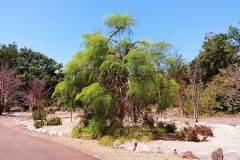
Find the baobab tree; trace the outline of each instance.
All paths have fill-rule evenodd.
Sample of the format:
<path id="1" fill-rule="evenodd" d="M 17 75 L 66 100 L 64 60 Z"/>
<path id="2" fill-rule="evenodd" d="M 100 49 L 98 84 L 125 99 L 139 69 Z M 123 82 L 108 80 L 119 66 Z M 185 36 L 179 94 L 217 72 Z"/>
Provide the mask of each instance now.
<path id="1" fill-rule="evenodd" d="M 0 115 L 2 115 L 2 113 L 4 110 L 8 112 L 10 111 L 10 106 L 12 101 L 19 98 L 20 92 L 18 89 L 18 87 L 22 84 L 20 80 L 16 78 L 17 67 L 9 68 L 9 66 L 7 62 L 1 61 L 0 64 Z"/>
<path id="2" fill-rule="evenodd" d="M 27 105 L 28 106 L 33 110 L 39 109 L 41 106 L 43 104 L 50 93 L 50 89 L 52 88 L 46 88 L 46 82 L 43 80 L 37 79 L 39 78 L 33 78 L 35 79 L 30 79 L 27 84 L 28 86 L 28 87 L 26 91 L 22 92 L 22 97 L 24 101 L 23 104 Z"/>

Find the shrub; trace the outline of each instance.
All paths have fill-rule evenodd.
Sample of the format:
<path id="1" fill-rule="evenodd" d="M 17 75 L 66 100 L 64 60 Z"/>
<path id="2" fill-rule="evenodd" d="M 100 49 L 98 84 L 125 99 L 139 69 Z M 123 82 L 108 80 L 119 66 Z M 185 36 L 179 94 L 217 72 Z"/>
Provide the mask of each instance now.
<path id="1" fill-rule="evenodd" d="M 143 118 L 143 125 L 145 126 L 148 125 L 146 126 L 154 127 L 154 120 L 152 116 L 149 116 L 146 112 Z"/>
<path id="2" fill-rule="evenodd" d="M 210 127 L 201 125 L 197 125 L 193 126 L 188 125 L 184 127 L 178 131 L 176 135 L 178 139 L 182 140 L 198 142 L 201 141 L 205 141 L 209 136 L 212 137 L 213 135 L 212 129 Z M 200 137 L 201 136 L 204 138 L 200 139 Z"/>
<path id="3" fill-rule="evenodd" d="M 34 110 L 32 114 L 34 121 L 34 127 L 36 128 L 40 128 L 44 125 L 44 121 L 46 121 L 46 116 L 47 116 L 45 111 L 42 109 L 37 109 L 39 110 Z"/>
<path id="4" fill-rule="evenodd" d="M 44 108 L 44 110 L 45 110 L 47 114 L 55 114 L 55 109 L 51 108 L 50 109 L 48 108 Z"/>
<path id="5" fill-rule="evenodd" d="M 124 137 L 126 137 L 126 138 L 131 140 L 132 139 L 139 139 L 141 135 L 140 132 L 140 128 L 137 126 L 126 126 L 124 129 Z"/>
<path id="6" fill-rule="evenodd" d="M 73 127 L 73 129 L 70 135 L 70 136 L 74 138 L 78 138 L 81 137 L 81 129 L 79 125 L 75 125 L 77 126 Z"/>
<path id="7" fill-rule="evenodd" d="M 170 123 L 172 122 L 168 123 L 166 123 L 165 128 L 168 133 L 175 133 L 177 128 L 175 123 L 174 122 Z"/>
<path id="8" fill-rule="evenodd" d="M 48 119 L 47 118 L 47 123 L 45 123 L 49 126 L 53 126 L 62 125 L 62 118 L 60 117 L 52 117 Z"/>
<path id="9" fill-rule="evenodd" d="M 177 128 L 176 124 L 173 122 L 165 123 L 167 122 L 159 122 L 158 124 L 158 128 L 163 128 L 169 133 L 175 133 Z"/>
<path id="10" fill-rule="evenodd" d="M 118 137 L 118 140 L 120 144 L 124 144 L 125 142 L 125 138 L 124 137 L 120 137 L 119 139 Z"/>
<path id="11" fill-rule="evenodd" d="M 45 110 L 41 109 L 37 109 L 39 110 L 34 110 L 32 114 L 34 120 L 46 120 L 47 115 Z"/>
<path id="12" fill-rule="evenodd" d="M 105 136 L 101 138 L 99 142 L 99 145 L 106 146 L 112 146 L 114 141 L 113 137 L 109 136 Z"/>

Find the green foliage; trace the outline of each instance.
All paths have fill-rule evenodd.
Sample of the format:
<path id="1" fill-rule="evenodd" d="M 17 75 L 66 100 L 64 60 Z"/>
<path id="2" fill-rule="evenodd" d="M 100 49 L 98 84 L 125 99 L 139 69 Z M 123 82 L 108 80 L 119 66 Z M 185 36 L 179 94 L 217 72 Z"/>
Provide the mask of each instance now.
<path id="1" fill-rule="evenodd" d="M 49 90 L 50 93 L 52 93 L 54 88 L 56 85 L 60 80 L 60 78 L 63 78 L 63 74 L 61 72 L 62 66 L 63 68 L 62 64 L 59 64 L 52 59 L 38 52 L 35 52 L 30 49 L 26 48 L 26 47 L 18 49 L 18 47 L 14 42 L 13 44 L 5 45 L 0 45 L 0 59 L 8 63 L 10 68 L 17 68 L 16 77 L 17 80 L 20 80 L 24 83 L 19 86 L 20 87 L 15 87 L 17 91 L 15 93 L 19 92 L 20 90 L 23 94 L 24 93 L 26 92 L 29 84 L 28 83 L 30 79 L 37 78 L 46 82 L 46 85 Z M 14 106 L 19 106 L 30 107 L 32 106 L 25 106 L 27 105 L 21 102 L 25 102 L 25 100 L 14 98 Z M 49 95 L 44 98 L 48 104 L 51 103 Z"/>
<path id="2" fill-rule="evenodd" d="M 157 124 L 158 128 L 162 128 L 166 130 L 166 132 L 171 133 L 175 133 L 177 128 L 176 124 L 173 122 L 161 122 L 163 121 L 160 122 Z"/>
<path id="3" fill-rule="evenodd" d="M 124 137 L 127 137 L 125 138 L 129 140 L 136 139 L 140 139 L 141 136 L 140 129 L 138 126 L 132 126 L 134 127 L 129 126 L 125 126 L 127 127 L 124 127 Z"/>
<path id="4" fill-rule="evenodd" d="M 46 114 L 55 114 L 55 109 L 51 108 L 50 109 L 48 108 L 44 108 L 44 109 L 46 112 Z"/>
<path id="5" fill-rule="evenodd" d="M 70 135 L 70 137 L 77 138 L 79 138 L 81 134 L 82 131 L 79 125 L 75 125 L 77 126 L 74 126 Z"/>
<path id="6" fill-rule="evenodd" d="M 209 36 L 211 37 L 207 37 L 208 35 L 206 37 L 202 47 L 203 49 L 199 55 L 200 59 L 200 67 L 205 70 L 203 79 L 205 83 L 209 81 L 213 76 L 218 74 L 220 73 L 220 69 L 224 69 L 228 67 L 229 65 L 234 64 L 238 62 L 238 57 L 236 48 L 231 42 L 228 35 L 226 34 L 215 34 Z"/>
<path id="7" fill-rule="evenodd" d="M 154 127 L 154 120 L 152 116 L 147 114 L 146 112 L 143 118 L 143 126 L 145 126 Z"/>
<path id="8" fill-rule="evenodd" d="M 132 26 L 136 26 L 137 24 L 136 20 L 129 15 L 130 14 L 120 15 L 118 12 L 117 14 L 105 15 L 104 19 L 105 19 L 104 25 L 105 24 L 110 29 L 117 30 L 121 30 L 121 32 L 125 32 L 127 29 L 130 34 L 131 32 L 130 27 Z"/>
<path id="9" fill-rule="evenodd" d="M 99 142 L 99 145 L 106 146 L 112 146 L 114 141 L 113 137 L 109 136 L 104 136 L 99 140 L 98 144 Z"/>
<path id="10" fill-rule="evenodd" d="M 62 118 L 60 117 L 50 117 L 52 118 L 48 118 L 46 121 L 46 125 L 51 126 L 63 125 L 62 124 Z"/>
<path id="11" fill-rule="evenodd" d="M 128 138 L 138 138 L 139 132 L 132 129 L 123 130 L 123 120 L 128 116 L 132 123 L 136 123 L 143 116 L 149 105 L 156 105 L 161 102 L 161 106 L 167 107 L 171 106 L 178 87 L 174 80 L 165 80 L 163 75 L 159 78 L 161 64 L 171 45 L 165 42 L 154 42 L 150 40 L 143 39 L 135 42 L 131 42 L 130 37 L 122 37 L 122 35 L 128 31 L 130 34 L 132 26 L 136 26 L 136 20 L 129 15 L 114 14 L 105 16 L 104 22 L 111 31 L 107 36 L 103 35 L 100 30 L 90 34 L 84 34 L 82 37 L 82 44 L 83 50 L 76 52 L 71 61 L 67 63 L 66 68 L 63 72 L 66 75 L 64 81 L 58 84 L 52 97 L 59 97 L 57 102 L 63 106 L 72 108 L 81 107 L 84 111 L 84 123 L 82 131 L 82 136 L 88 138 L 92 138 L 97 135 L 101 134 L 106 135 L 110 135 L 116 138 L 126 134 L 126 132 L 130 134 Z M 149 124 L 153 125 L 149 117 Z"/>
<path id="12" fill-rule="evenodd" d="M 34 127 L 37 129 L 43 127 L 44 123 L 40 120 L 36 120 L 38 121 L 34 121 Z"/>
<path id="13" fill-rule="evenodd" d="M 159 113 L 166 110 L 167 108 L 176 103 L 177 97 L 177 90 L 179 89 L 179 85 L 173 80 L 167 80 L 165 76 L 162 74 L 158 74 L 157 76 L 158 88 L 159 86 L 158 93 L 158 97 L 157 106 L 156 110 L 158 114 Z"/>

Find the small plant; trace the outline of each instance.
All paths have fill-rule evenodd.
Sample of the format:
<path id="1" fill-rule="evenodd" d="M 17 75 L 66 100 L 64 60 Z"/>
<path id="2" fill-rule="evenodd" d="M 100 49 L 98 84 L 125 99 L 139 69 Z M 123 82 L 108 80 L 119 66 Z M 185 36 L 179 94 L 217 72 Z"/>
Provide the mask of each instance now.
<path id="1" fill-rule="evenodd" d="M 128 126 L 124 128 L 124 137 L 125 137 L 130 140 L 133 139 L 139 139 L 141 136 L 140 130 L 142 130 L 137 126 Z"/>
<path id="2" fill-rule="evenodd" d="M 62 118 L 60 117 L 52 117 L 48 119 L 47 120 L 46 124 L 49 126 L 53 126 L 62 125 Z"/>
<path id="3" fill-rule="evenodd" d="M 159 122 L 158 124 L 158 128 L 163 128 L 169 133 L 175 133 L 177 128 L 176 124 L 173 122 L 165 123 L 167 122 Z"/>
<path id="4" fill-rule="evenodd" d="M 32 114 L 34 120 L 46 120 L 47 115 L 46 111 L 42 109 L 37 109 L 39 110 L 34 110 Z"/>
<path id="5" fill-rule="evenodd" d="M 178 139 L 188 141 L 195 141 L 193 142 L 205 141 L 209 136 L 212 137 L 213 135 L 212 129 L 210 127 L 202 125 L 198 125 L 192 126 L 188 125 L 184 127 L 178 131 L 176 135 Z M 200 138 L 201 137 L 203 138 Z"/>
<path id="6" fill-rule="evenodd" d="M 42 127 L 43 125 L 41 121 L 35 121 L 34 123 L 34 127 L 37 129 Z"/>
<path id="7" fill-rule="evenodd" d="M 44 110 L 45 110 L 47 114 L 55 114 L 55 109 L 51 108 L 50 109 L 48 108 L 44 108 Z"/>
<path id="8" fill-rule="evenodd" d="M 99 142 L 99 145 L 106 146 L 112 146 L 114 141 L 113 137 L 109 136 L 105 136 L 101 138 Z"/>
<path id="9" fill-rule="evenodd" d="M 39 110 L 34 110 L 32 114 L 34 121 L 34 127 L 36 128 L 40 128 L 44 125 L 44 121 L 46 121 L 47 114 L 46 113 L 43 109 L 37 109 Z"/>

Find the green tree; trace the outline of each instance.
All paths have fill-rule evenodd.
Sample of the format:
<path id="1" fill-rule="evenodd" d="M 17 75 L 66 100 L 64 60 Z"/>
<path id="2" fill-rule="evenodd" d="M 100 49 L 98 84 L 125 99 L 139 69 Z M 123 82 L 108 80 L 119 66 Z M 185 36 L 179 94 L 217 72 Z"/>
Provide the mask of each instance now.
<path id="1" fill-rule="evenodd" d="M 214 34 L 212 35 L 207 35 L 204 42 L 202 47 L 202 51 L 200 52 L 199 57 L 200 68 L 204 70 L 203 81 L 205 83 L 211 80 L 212 77 L 221 72 L 218 70 L 226 68 L 230 65 L 238 63 L 238 58 L 237 49 L 231 42 L 228 35 L 226 34 Z"/>
<path id="2" fill-rule="evenodd" d="M 71 92 L 71 87 L 75 88 L 68 101 L 70 103 L 74 99 L 75 100 L 74 105 L 78 105 L 83 108 L 85 113 L 84 117 L 85 130 L 87 133 L 96 134 L 101 133 L 109 126 L 113 126 L 114 130 L 119 130 L 124 126 L 123 121 L 127 119 L 132 123 L 137 123 L 143 116 L 150 104 L 157 104 L 166 94 L 159 94 L 161 90 L 160 86 L 164 88 L 166 85 L 159 85 L 163 80 L 159 78 L 160 72 L 156 64 L 160 62 L 165 57 L 164 52 L 168 50 L 169 44 L 162 42 L 155 42 L 143 39 L 132 43 L 129 36 L 130 36 L 132 32 L 131 27 L 137 25 L 136 20 L 129 15 L 114 14 L 105 16 L 105 24 L 112 31 L 105 37 L 100 31 L 96 31 L 92 34 L 86 34 L 82 36 L 84 50 L 76 53 L 71 61 L 66 65 L 66 69 L 63 71 L 66 75 L 64 80 L 65 81 L 58 85 L 54 93 L 55 95 L 60 93 L 60 100 L 67 96 L 64 92 L 64 88 L 68 89 L 67 93 Z M 170 81 L 169 84 L 177 85 Z M 125 38 L 121 38 L 126 35 L 128 36 Z M 62 84 L 62 93 L 60 90 Z"/>
<path id="3" fill-rule="evenodd" d="M 16 76 L 18 78 L 25 84 L 20 87 L 19 90 L 21 89 L 22 91 L 27 90 L 27 84 L 28 81 L 34 78 L 42 79 L 46 82 L 47 88 L 51 88 L 51 92 L 52 94 L 53 90 L 59 81 L 63 78 L 63 74 L 61 73 L 62 65 L 63 64 L 59 64 L 52 59 L 44 55 L 39 52 L 35 52 L 30 49 L 24 48 L 20 48 L 20 51 L 15 43 L 7 45 L 1 45 L 0 48 L 0 59 L 9 64 L 9 68 L 17 67 Z M 50 96 L 46 98 L 50 99 Z"/>
<path id="4" fill-rule="evenodd" d="M 187 64 L 182 57 L 182 54 L 178 55 L 177 51 L 173 56 L 170 56 L 166 58 L 168 66 L 167 69 L 167 73 L 168 77 L 175 80 L 175 81 L 179 86 L 178 93 L 177 91 L 178 102 L 180 109 L 180 114 L 182 118 L 184 115 L 184 110 L 183 93 L 186 86 L 186 81 L 188 78 Z"/>

